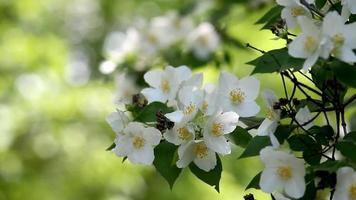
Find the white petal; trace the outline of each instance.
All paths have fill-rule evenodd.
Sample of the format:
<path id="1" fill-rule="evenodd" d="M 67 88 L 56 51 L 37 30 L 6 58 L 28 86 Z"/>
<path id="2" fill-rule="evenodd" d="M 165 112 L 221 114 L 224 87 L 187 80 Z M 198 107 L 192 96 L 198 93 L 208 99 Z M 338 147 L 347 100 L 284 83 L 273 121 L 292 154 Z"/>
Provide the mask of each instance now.
<path id="1" fill-rule="evenodd" d="M 117 139 L 115 141 L 115 145 L 116 145 L 113 151 L 117 156 L 122 157 L 126 156 L 131 152 L 133 148 L 132 143 L 129 137 L 123 135 L 119 135 Z"/>
<path id="2" fill-rule="evenodd" d="M 125 127 L 128 124 L 129 120 L 125 113 L 121 111 L 116 111 L 118 112 L 112 112 L 106 119 L 106 120 L 112 128 L 116 133 L 120 133 Z"/>
<path id="3" fill-rule="evenodd" d="M 183 87 L 188 86 L 190 86 L 196 88 L 201 88 L 203 81 L 203 74 L 201 73 L 193 75 L 190 79 L 189 79 L 185 81 L 184 82 Z"/>
<path id="4" fill-rule="evenodd" d="M 203 100 L 204 93 L 202 90 L 198 89 L 193 86 L 186 86 L 182 88 L 181 88 L 178 95 L 179 99 L 183 105 L 187 106 L 190 104 L 194 104 L 198 107 L 199 107 Z"/>
<path id="5" fill-rule="evenodd" d="M 275 121 L 269 120 L 267 117 L 261 124 L 258 129 L 257 131 L 257 135 L 261 136 L 265 136 L 270 135 L 274 133 L 275 129 L 278 125 L 279 124 Z"/>
<path id="6" fill-rule="evenodd" d="M 255 116 L 260 110 L 260 108 L 255 101 L 250 101 L 252 102 L 243 102 L 237 105 L 235 110 L 240 117 L 248 117 Z"/>
<path id="7" fill-rule="evenodd" d="M 303 65 L 303 70 L 306 71 L 312 67 L 316 62 L 319 57 L 320 53 L 320 50 L 318 50 L 314 52 L 311 56 L 306 59 Z"/>
<path id="8" fill-rule="evenodd" d="M 285 183 L 285 191 L 288 196 L 295 198 L 299 198 L 303 196 L 305 192 L 306 188 L 304 177 L 296 176 L 294 177 Z"/>
<path id="9" fill-rule="evenodd" d="M 190 141 L 192 142 L 189 142 L 180 146 L 179 145 L 178 152 L 179 159 L 176 163 L 177 167 L 179 168 L 183 168 L 187 166 L 194 160 L 195 156 L 193 152 L 193 148 L 195 144 L 194 141 Z"/>
<path id="10" fill-rule="evenodd" d="M 233 112 L 225 112 L 220 115 L 218 115 L 218 121 L 223 124 L 223 134 L 227 134 L 230 133 L 235 130 L 236 127 L 239 119 L 239 115 L 237 113 Z"/>
<path id="11" fill-rule="evenodd" d="M 278 99 L 275 94 L 273 90 L 267 89 L 265 90 L 264 90 L 262 94 L 263 96 L 263 98 L 265 102 L 268 107 L 273 107 L 276 102 L 278 102 Z"/>
<path id="12" fill-rule="evenodd" d="M 245 94 L 245 100 L 248 101 L 255 100 L 257 97 L 259 93 L 260 84 L 259 80 L 252 76 L 242 78 L 239 82 L 239 86 L 241 89 Z"/>
<path id="13" fill-rule="evenodd" d="M 352 49 L 346 46 L 343 46 L 340 50 L 340 52 L 335 56 L 338 58 L 343 61 L 348 63 L 352 63 L 356 62 L 356 56 Z"/>
<path id="14" fill-rule="evenodd" d="M 272 134 L 268 135 L 270 136 L 270 140 L 273 147 L 277 148 L 281 145 L 280 144 L 278 140 L 274 134 L 273 132 Z"/>
<path id="15" fill-rule="evenodd" d="M 235 76 L 231 74 L 226 72 L 222 72 L 220 75 L 219 80 L 219 90 L 230 90 L 228 89 L 232 86 L 230 85 L 238 85 L 238 78 Z"/>
<path id="16" fill-rule="evenodd" d="M 161 132 L 157 129 L 152 127 L 146 127 L 148 128 L 144 128 L 143 136 L 145 140 L 147 143 L 147 144 L 155 146 L 159 144 L 162 138 Z"/>
<path id="17" fill-rule="evenodd" d="M 175 144 L 176 145 L 180 145 L 180 141 L 174 128 L 173 128 L 169 130 L 166 130 L 164 134 L 163 135 L 164 139 L 171 143 Z"/>
<path id="18" fill-rule="evenodd" d="M 202 158 L 198 158 L 198 157 L 194 159 L 194 164 L 195 162 L 196 166 L 203 170 L 207 172 L 215 168 L 215 167 L 217 163 L 215 152 L 214 152 L 210 150 L 208 151 L 208 155 Z"/>
<path id="19" fill-rule="evenodd" d="M 177 123 L 181 122 L 184 116 L 183 111 L 177 110 L 179 111 L 177 111 L 170 113 L 165 114 L 165 118 L 166 117 L 173 122 Z"/>
<path id="20" fill-rule="evenodd" d="M 297 58 L 307 58 L 310 54 L 304 50 L 304 46 L 306 39 L 307 36 L 303 34 L 301 34 L 292 41 L 288 46 L 288 51 L 289 55 L 290 55 Z"/>
<path id="21" fill-rule="evenodd" d="M 141 91 L 141 92 L 145 97 L 149 103 L 157 101 L 160 102 L 165 103 L 167 101 L 167 97 L 163 94 L 161 90 L 152 88 L 146 88 Z"/>
<path id="22" fill-rule="evenodd" d="M 311 18 L 309 18 L 305 16 L 301 16 L 297 17 L 298 22 L 300 25 L 303 32 L 309 35 L 315 36 L 319 34 L 320 30 L 319 29 L 314 23 Z"/>
<path id="23" fill-rule="evenodd" d="M 134 149 L 128 156 L 128 160 L 134 164 L 141 164 L 150 165 L 153 163 L 154 157 L 154 152 L 153 148 L 147 145 L 145 145 L 145 146 L 139 149 Z"/>
<path id="24" fill-rule="evenodd" d="M 175 74 L 179 81 L 180 84 L 183 81 L 188 80 L 191 76 L 192 72 L 191 71 L 188 67 L 183 65 L 184 66 L 180 66 L 176 68 L 174 68 L 175 70 Z"/>
<path id="25" fill-rule="evenodd" d="M 146 83 L 148 83 L 151 87 L 158 88 L 160 87 L 162 74 L 163 73 L 162 70 L 152 70 L 154 71 L 149 71 L 144 74 L 144 79 Z"/>
<path id="26" fill-rule="evenodd" d="M 229 143 L 225 137 L 223 136 L 216 137 L 209 134 L 210 133 L 204 132 L 204 140 L 207 146 L 214 151 L 223 155 L 226 155 L 231 153 L 231 148 Z"/>
<path id="27" fill-rule="evenodd" d="M 277 174 L 275 173 L 275 169 L 272 169 L 266 168 L 262 173 L 261 175 L 259 184 L 262 191 L 269 193 L 271 193 L 275 191 L 276 189 L 281 187 L 283 183 L 282 182 L 279 178 Z"/>
<path id="28" fill-rule="evenodd" d="M 297 20 L 297 18 L 292 15 L 291 10 L 290 8 L 284 8 L 281 13 L 281 18 L 285 20 L 288 28 L 293 28 L 297 26 L 298 25 Z"/>
<path id="29" fill-rule="evenodd" d="M 276 0 L 277 4 L 279 4 L 279 5 L 287 7 L 288 6 L 292 6 L 296 5 L 295 1 L 293 0 Z"/>

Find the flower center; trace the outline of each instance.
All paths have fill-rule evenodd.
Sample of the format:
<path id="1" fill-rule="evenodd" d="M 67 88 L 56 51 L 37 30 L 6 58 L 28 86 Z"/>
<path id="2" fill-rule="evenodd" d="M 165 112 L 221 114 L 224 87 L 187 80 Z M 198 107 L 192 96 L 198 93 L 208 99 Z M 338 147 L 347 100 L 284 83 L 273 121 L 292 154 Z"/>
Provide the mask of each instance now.
<path id="1" fill-rule="evenodd" d="M 208 105 L 207 101 L 203 101 L 202 106 L 202 111 L 205 112 L 207 110 L 208 106 Z"/>
<path id="2" fill-rule="evenodd" d="M 230 99 L 234 104 L 238 104 L 242 102 L 245 98 L 245 96 L 244 92 L 243 92 L 239 89 L 235 89 L 231 91 L 230 92 Z"/>
<path id="3" fill-rule="evenodd" d="M 294 17 L 300 16 L 305 14 L 305 10 L 301 7 L 295 7 L 291 8 L 291 15 Z"/>
<path id="4" fill-rule="evenodd" d="M 177 131 L 178 133 L 178 137 L 182 140 L 186 141 L 190 138 L 190 134 L 187 128 L 185 127 L 181 127 L 183 128 L 179 128 Z"/>
<path id="5" fill-rule="evenodd" d="M 195 105 L 191 103 L 192 104 L 190 104 L 187 106 L 185 108 L 183 112 L 185 115 L 189 115 L 193 113 L 195 110 L 196 106 Z"/>
<path id="6" fill-rule="evenodd" d="M 208 152 L 208 149 L 206 145 L 202 143 L 200 143 L 196 145 L 195 146 L 193 150 L 194 153 L 197 157 L 202 158 L 206 156 L 207 156 Z"/>
<path id="7" fill-rule="evenodd" d="M 309 52 L 314 52 L 316 49 L 317 45 L 317 41 L 314 37 L 310 36 L 307 36 L 305 41 L 304 44 L 304 49 Z"/>
<path id="8" fill-rule="evenodd" d="M 161 89 L 164 93 L 168 93 L 169 92 L 171 88 L 169 82 L 166 80 L 162 80 L 161 83 Z"/>
<path id="9" fill-rule="evenodd" d="M 198 40 L 198 42 L 202 44 L 204 46 L 208 46 L 209 42 L 209 37 L 206 35 L 200 35 L 197 40 Z"/>
<path id="10" fill-rule="evenodd" d="M 332 38 L 333 44 L 334 42 L 335 46 L 342 46 L 344 43 L 345 39 L 343 35 L 339 33 L 337 34 L 335 34 Z"/>
<path id="11" fill-rule="evenodd" d="M 350 199 L 354 200 L 355 198 L 356 200 L 356 184 L 352 184 L 349 190 L 349 195 Z"/>
<path id="12" fill-rule="evenodd" d="M 280 177 L 281 179 L 285 180 L 289 180 L 292 176 L 292 171 L 290 167 L 288 166 L 280 166 L 282 167 L 278 167 L 277 172 L 277 173 Z"/>
<path id="13" fill-rule="evenodd" d="M 212 135 L 216 136 L 217 137 L 221 135 L 221 132 L 223 128 L 223 124 L 219 123 L 213 123 L 211 130 Z"/>
<path id="14" fill-rule="evenodd" d="M 143 137 L 139 136 L 135 136 L 133 139 L 133 143 L 132 141 L 133 146 L 137 149 L 139 149 L 143 147 L 145 143 L 145 139 Z"/>

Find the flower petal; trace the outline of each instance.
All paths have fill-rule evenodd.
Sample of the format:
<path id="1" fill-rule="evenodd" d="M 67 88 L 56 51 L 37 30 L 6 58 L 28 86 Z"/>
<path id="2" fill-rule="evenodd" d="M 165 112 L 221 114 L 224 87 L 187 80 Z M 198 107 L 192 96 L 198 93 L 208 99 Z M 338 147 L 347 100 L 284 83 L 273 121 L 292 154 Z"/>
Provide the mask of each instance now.
<path id="1" fill-rule="evenodd" d="M 215 152 L 208 150 L 208 154 L 204 157 L 202 158 L 196 157 L 194 160 L 194 164 L 195 162 L 196 166 L 203 170 L 207 172 L 215 168 L 215 167 L 217 163 Z"/>

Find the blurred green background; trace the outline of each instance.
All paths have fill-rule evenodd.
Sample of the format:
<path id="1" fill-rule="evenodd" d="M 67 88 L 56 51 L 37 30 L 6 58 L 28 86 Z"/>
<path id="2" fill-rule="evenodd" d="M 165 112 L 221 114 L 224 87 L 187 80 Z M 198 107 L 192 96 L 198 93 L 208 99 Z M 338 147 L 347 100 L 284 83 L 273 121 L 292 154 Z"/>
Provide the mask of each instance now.
<path id="1" fill-rule="evenodd" d="M 253 176 L 262 168 L 258 159 L 236 160 L 242 149 L 236 147 L 233 154 L 223 158 L 223 171 L 220 194 L 200 181 L 186 170 L 178 180 L 172 191 L 152 166 L 133 166 L 129 162 L 121 163 L 121 159 L 106 150 L 116 136 L 105 121 L 105 117 L 116 108 L 111 99 L 114 92 L 113 76 L 99 74 L 98 64 L 103 60 L 102 53 L 103 42 L 107 33 L 114 30 L 125 30 L 136 16 L 148 18 L 164 14 L 168 11 L 180 9 L 194 1 L 168 0 L 156 0 L 152 1 L 132 0 L 0 0 L 0 200 L 15 200 L 19 199 L 36 200 L 40 199 L 51 200 L 105 199 L 109 200 L 154 199 L 243 199 L 243 195 L 250 192 L 256 194 L 257 199 L 267 199 L 267 195 L 254 191 L 243 192 L 245 187 Z M 242 42 L 248 42 L 266 50 L 272 49 L 283 45 L 283 41 L 276 41 L 270 31 L 259 31 L 259 26 L 254 25 L 255 21 L 272 6 L 265 0 L 228 2 L 231 7 L 230 13 L 225 13 L 224 22 L 230 36 Z M 255 52 L 230 46 L 231 64 L 218 67 L 211 63 L 197 69 L 204 72 L 209 81 L 215 81 L 221 68 L 241 76 L 249 74 L 253 68 L 243 64 L 259 55 Z M 278 81 L 271 81 L 277 75 L 257 75 L 263 83 L 262 88 L 274 88 L 282 95 Z M 202 1 L 198 3 L 217 3 L 213 1 Z"/>

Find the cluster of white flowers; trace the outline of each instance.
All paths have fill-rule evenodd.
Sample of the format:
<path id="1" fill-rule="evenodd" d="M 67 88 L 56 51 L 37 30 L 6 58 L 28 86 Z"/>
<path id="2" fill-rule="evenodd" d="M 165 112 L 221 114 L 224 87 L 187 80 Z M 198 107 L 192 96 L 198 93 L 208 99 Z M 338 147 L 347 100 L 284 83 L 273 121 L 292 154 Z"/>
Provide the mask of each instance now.
<path id="1" fill-rule="evenodd" d="M 282 11 L 281 17 L 286 21 L 288 28 L 293 28 L 299 25 L 302 31 L 302 33 L 295 38 L 288 46 L 289 54 L 294 57 L 306 59 L 302 69 L 307 70 L 313 66 L 317 61 L 319 57 L 326 59 L 328 59 L 331 55 L 347 63 L 356 63 L 356 56 L 352 49 L 356 49 L 356 23 L 347 23 L 350 13 L 356 14 L 356 4 L 349 0 L 342 0 L 343 7 L 343 11 L 349 13 L 340 15 L 335 11 L 326 12 L 325 16 L 323 18 L 321 23 L 313 19 L 311 11 L 304 5 L 300 3 L 300 0 L 277 0 L 278 4 L 285 7 Z M 309 4 L 314 4 L 314 0 L 309 0 L 305 2 Z"/>
<path id="2" fill-rule="evenodd" d="M 150 103 L 155 102 L 162 102 L 175 109 L 174 112 L 164 114 L 170 121 L 174 122 L 174 126 L 170 129 L 165 130 L 162 135 L 158 129 L 150 127 L 142 123 L 134 122 L 130 122 L 129 117 L 124 112 L 119 110 L 110 114 L 107 119 L 113 130 L 117 133 L 117 137 L 115 141 L 116 146 L 113 150 L 118 156 L 126 157 L 133 163 L 152 164 L 154 158 L 153 149 L 163 139 L 175 145 L 178 145 L 178 160 L 176 164 L 179 168 L 183 168 L 193 162 L 202 170 L 209 171 L 215 167 L 217 162 L 216 157 L 216 153 L 223 155 L 231 154 L 231 145 L 226 135 L 235 130 L 240 117 L 249 117 L 254 116 L 259 112 L 260 108 L 255 101 L 259 92 L 259 81 L 253 77 L 246 77 L 239 79 L 235 76 L 225 72 L 221 73 L 218 85 L 208 84 L 204 87 L 202 86 L 203 78 L 202 74 L 193 75 L 190 69 L 184 65 L 176 68 L 169 66 L 162 70 L 153 70 L 148 72 L 143 76 L 150 88 L 144 88 L 141 92 Z"/>
<path id="3" fill-rule="evenodd" d="M 131 27 L 125 32 L 113 32 L 108 35 L 105 41 L 103 50 L 106 61 L 103 61 L 100 66 L 100 72 L 107 74 L 112 73 L 118 65 L 125 62 L 134 61 L 136 70 L 142 70 L 144 69 L 159 56 L 162 51 L 168 51 L 173 47 L 180 49 L 184 49 L 193 53 L 198 60 L 206 60 L 218 47 L 220 42 L 219 37 L 213 25 L 207 22 L 203 22 L 195 27 L 193 21 L 190 16 L 179 16 L 176 12 L 171 12 L 165 15 L 152 18 L 148 23 L 144 23 L 138 27 Z"/>

